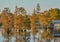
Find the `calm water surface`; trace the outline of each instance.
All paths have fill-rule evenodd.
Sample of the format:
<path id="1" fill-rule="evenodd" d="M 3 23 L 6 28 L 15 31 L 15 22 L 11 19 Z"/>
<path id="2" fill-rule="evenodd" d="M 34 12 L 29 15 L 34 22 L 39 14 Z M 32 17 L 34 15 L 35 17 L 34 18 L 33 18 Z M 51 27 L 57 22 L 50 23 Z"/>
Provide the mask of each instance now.
<path id="1" fill-rule="evenodd" d="M 3 42 L 4 41 L 4 37 L 2 36 L 2 32 L 0 30 L 0 42 Z M 30 42 L 34 42 L 33 39 L 32 33 L 30 37 Z M 13 36 L 10 41 L 11 42 L 15 42 L 15 37 Z M 38 40 L 39 35 L 37 33 L 36 38 L 37 38 L 36 41 L 37 42 Z M 54 42 L 54 40 L 51 40 L 51 42 Z M 45 42 L 45 41 L 44 40 L 44 42 Z"/>

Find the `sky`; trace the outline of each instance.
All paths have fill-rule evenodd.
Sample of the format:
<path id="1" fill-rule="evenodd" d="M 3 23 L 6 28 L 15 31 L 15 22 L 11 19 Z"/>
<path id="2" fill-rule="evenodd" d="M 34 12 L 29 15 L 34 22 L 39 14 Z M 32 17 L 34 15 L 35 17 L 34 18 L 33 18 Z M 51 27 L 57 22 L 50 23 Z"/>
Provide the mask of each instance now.
<path id="1" fill-rule="evenodd" d="M 4 8 L 8 7 L 11 11 L 12 12 L 14 12 L 16 6 L 20 7 L 24 7 L 25 9 L 28 13 L 32 13 L 33 10 L 36 6 L 38 2 L 40 5 L 41 11 L 47 10 L 51 8 L 59 8 L 60 10 L 60 0 L 0 0 L 0 13 L 3 9 Z"/>

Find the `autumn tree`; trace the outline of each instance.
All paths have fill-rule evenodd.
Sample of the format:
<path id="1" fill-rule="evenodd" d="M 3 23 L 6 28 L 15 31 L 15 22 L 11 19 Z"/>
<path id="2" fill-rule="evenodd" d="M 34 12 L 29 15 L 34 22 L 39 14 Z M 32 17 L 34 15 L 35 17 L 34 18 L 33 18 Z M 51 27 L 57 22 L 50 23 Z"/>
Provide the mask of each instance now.
<path id="1" fill-rule="evenodd" d="M 25 35 L 26 37 L 26 31 L 25 33 L 26 29 L 26 24 L 27 20 L 26 11 L 23 7 L 17 8 L 19 7 L 16 7 L 14 15 L 14 29 L 15 27 L 14 31 L 15 30 L 14 34 L 15 36 L 16 34 L 16 39 L 19 39 L 17 37 L 20 36 L 18 37 L 23 36 L 24 36 L 24 38 L 26 38 Z M 24 39 L 23 41 L 26 42 L 26 40 Z M 18 41 L 16 41 L 16 42 L 17 42 Z"/>
<path id="2" fill-rule="evenodd" d="M 52 9 L 54 8 L 52 8 L 49 10 L 50 14 L 52 20 L 56 20 L 60 19 L 60 9 L 56 8 Z"/>
<path id="3" fill-rule="evenodd" d="M 9 38 L 11 35 L 10 36 L 12 27 L 12 23 L 13 19 L 12 21 L 12 15 L 11 14 L 13 13 L 10 13 L 9 8 L 4 8 L 4 9 L 1 14 L 1 16 L 3 27 L 3 33 L 2 33 L 4 37 L 6 37 L 8 40 L 8 42 L 10 38 Z"/>
<path id="4" fill-rule="evenodd" d="M 3 26 L 4 30 L 3 32 L 4 34 L 3 35 L 7 36 L 7 32 L 8 26 L 8 19 L 6 13 L 6 11 L 4 9 L 1 14 L 2 23 L 4 27 Z"/>

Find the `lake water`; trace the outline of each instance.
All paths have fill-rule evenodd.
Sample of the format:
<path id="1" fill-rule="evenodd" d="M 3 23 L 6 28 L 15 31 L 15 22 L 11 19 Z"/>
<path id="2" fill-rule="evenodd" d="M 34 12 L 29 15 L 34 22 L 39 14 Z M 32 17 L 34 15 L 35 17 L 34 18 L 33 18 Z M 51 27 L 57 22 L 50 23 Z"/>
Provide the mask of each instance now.
<path id="1" fill-rule="evenodd" d="M 4 42 L 5 39 L 4 38 L 2 35 L 2 32 L 0 30 L 0 42 Z M 32 35 L 31 33 L 30 40 L 29 38 L 30 42 L 34 42 L 34 40 Z M 15 39 L 17 39 L 13 36 L 10 41 L 11 42 L 15 42 Z M 36 34 L 36 37 L 35 42 L 37 42 L 39 37 L 39 34 Z M 51 40 L 51 42 L 54 42 L 54 40 Z M 44 40 L 44 42 L 45 42 L 45 41 Z"/>

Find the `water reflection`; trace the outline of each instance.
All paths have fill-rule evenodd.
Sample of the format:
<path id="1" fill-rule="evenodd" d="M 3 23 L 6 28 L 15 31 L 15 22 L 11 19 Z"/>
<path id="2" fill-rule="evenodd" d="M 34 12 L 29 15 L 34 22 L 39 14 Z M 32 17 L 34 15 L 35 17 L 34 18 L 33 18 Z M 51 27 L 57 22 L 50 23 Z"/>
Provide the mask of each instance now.
<path id="1" fill-rule="evenodd" d="M 2 32 L 0 30 L 0 42 L 3 42 L 4 41 L 4 37 L 2 36 Z"/>
<path id="2" fill-rule="evenodd" d="M 10 42 L 15 42 L 16 38 L 13 36 L 12 35 Z"/>
<path id="3" fill-rule="evenodd" d="M 0 31 L 0 42 L 4 42 L 5 40 L 5 39 L 2 34 L 2 31 Z M 11 37 L 10 42 L 15 42 L 15 37 L 13 37 L 15 36 Z"/>
<path id="4" fill-rule="evenodd" d="M 29 42 L 34 42 L 33 36 L 31 32 L 30 34 L 31 35 L 27 37 L 30 38 L 26 41 Z M 2 32 L 0 30 L 0 42 L 4 42 L 5 39 L 4 38 L 2 35 Z M 39 38 L 40 38 L 38 32 L 35 37 L 35 42 L 38 42 Z M 10 42 L 15 42 L 16 39 L 13 35 L 10 39 Z M 54 39 L 52 39 L 51 42 L 54 42 Z M 45 42 L 45 41 L 44 40 L 44 42 Z"/>

